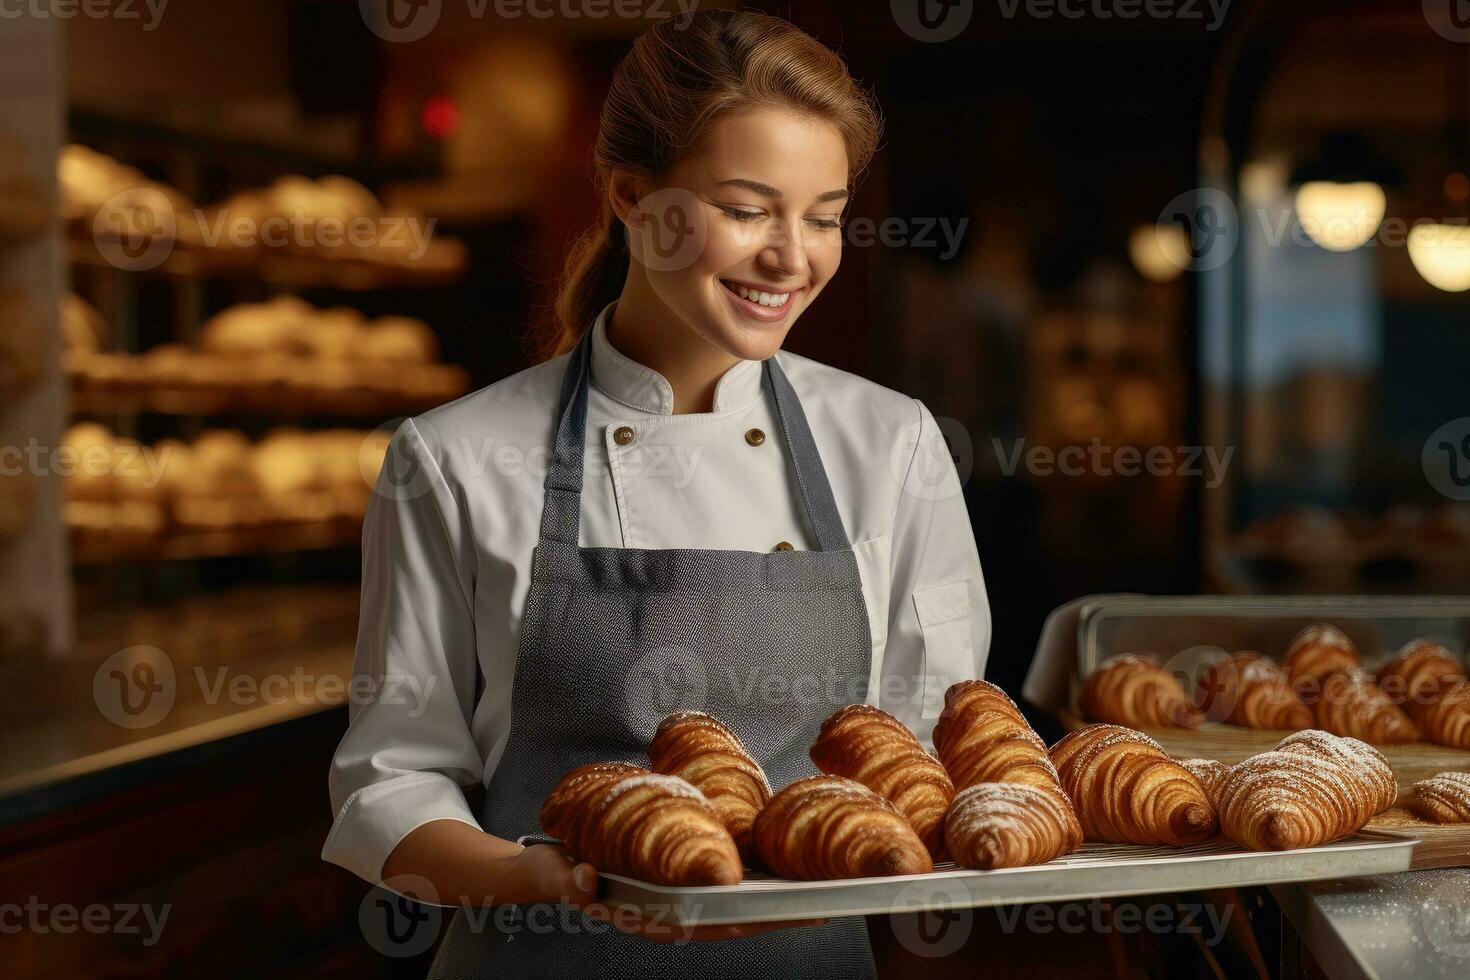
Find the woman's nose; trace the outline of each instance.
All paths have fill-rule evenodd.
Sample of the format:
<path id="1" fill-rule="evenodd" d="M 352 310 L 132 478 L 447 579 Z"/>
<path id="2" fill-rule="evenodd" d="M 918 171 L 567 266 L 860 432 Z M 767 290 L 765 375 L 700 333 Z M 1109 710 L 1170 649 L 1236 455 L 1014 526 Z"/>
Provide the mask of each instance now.
<path id="1" fill-rule="evenodd" d="M 808 271 L 806 248 L 807 243 L 803 241 L 799 231 L 794 231 L 786 222 L 770 222 L 770 229 L 758 258 L 761 264 L 772 271 L 792 277 L 804 276 Z"/>

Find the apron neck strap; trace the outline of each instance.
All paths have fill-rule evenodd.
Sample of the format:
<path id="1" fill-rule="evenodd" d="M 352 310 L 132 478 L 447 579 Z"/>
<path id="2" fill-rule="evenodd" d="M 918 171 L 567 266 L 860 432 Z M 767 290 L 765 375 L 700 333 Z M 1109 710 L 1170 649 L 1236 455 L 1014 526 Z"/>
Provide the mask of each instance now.
<path id="1" fill-rule="evenodd" d="M 592 339 L 590 330 L 570 355 L 560 394 L 555 441 L 545 482 L 545 496 L 540 531 L 541 539 L 577 544 L 579 536 Z M 798 494 L 820 551 L 844 551 L 850 546 L 827 476 L 799 398 L 774 356 L 762 363 L 762 387 L 772 395 L 781 432 L 791 451 Z"/>

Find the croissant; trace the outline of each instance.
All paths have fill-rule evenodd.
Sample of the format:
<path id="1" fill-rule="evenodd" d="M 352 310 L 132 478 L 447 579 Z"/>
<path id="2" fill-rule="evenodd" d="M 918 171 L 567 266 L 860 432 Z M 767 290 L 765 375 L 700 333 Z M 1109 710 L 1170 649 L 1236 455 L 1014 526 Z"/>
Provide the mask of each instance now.
<path id="1" fill-rule="evenodd" d="M 777 875 L 797 880 L 824 880 L 927 873 L 933 870 L 932 858 L 909 823 L 895 806 L 858 782 L 843 777 L 823 775 L 801 779 L 774 795 L 757 817 L 752 828 L 753 849 L 762 862 Z"/>
<path id="2" fill-rule="evenodd" d="M 1420 708 L 1417 713 L 1419 723 L 1425 735 L 1435 743 L 1455 748 L 1470 749 L 1470 683 L 1459 682 L 1442 691 L 1432 703 Z"/>
<path id="3" fill-rule="evenodd" d="M 1241 651 L 1222 663 L 1206 665 L 1200 676 L 1201 704 L 1215 717 L 1246 728 L 1294 731 L 1312 727 L 1313 713 L 1296 694 L 1284 669 L 1274 662 L 1252 651 Z"/>
<path id="4" fill-rule="evenodd" d="M 1324 678 L 1340 669 L 1362 665 L 1356 647 L 1350 639 L 1336 627 L 1324 623 L 1305 627 L 1296 635 L 1289 645 L 1283 659 L 1284 666 L 1298 695 L 1310 701 L 1320 692 Z"/>
<path id="5" fill-rule="evenodd" d="M 949 854 L 962 867 L 986 870 L 1043 864 L 1080 848 L 1083 839 L 1082 828 L 1069 800 L 1060 791 L 1019 783 L 980 783 L 964 790 L 957 795 L 944 821 L 944 838 Z"/>
<path id="6" fill-rule="evenodd" d="M 1380 813 L 1394 805 L 1398 794 L 1397 778 L 1385 756 L 1373 746 L 1355 738 L 1338 736 L 1321 730 L 1306 730 L 1289 735 L 1276 746 L 1276 751 L 1314 755 L 1334 761 L 1346 767 L 1356 775 L 1355 787 L 1362 789 L 1367 795 L 1363 802 L 1372 816 Z"/>
<path id="7" fill-rule="evenodd" d="M 1103 662 L 1084 682 L 1081 707 L 1089 720 L 1138 727 L 1198 727 L 1204 722 L 1204 715 L 1194 706 L 1177 678 L 1165 671 L 1160 663 L 1151 657 L 1134 654 L 1121 654 Z"/>
<path id="8" fill-rule="evenodd" d="M 1317 846 L 1355 833 L 1373 816 L 1363 800 L 1371 794 L 1356 784 L 1357 775 L 1337 761 L 1310 753 L 1270 751 L 1249 758 L 1232 768 L 1221 790 L 1220 818 L 1223 831 L 1233 840 L 1253 850 L 1285 850 Z"/>
<path id="9" fill-rule="evenodd" d="M 1216 812 L 1199 780 L 1189 770 L 1167 756 L 1157 742 L 1142 733 L 1114 725 L 1094 725 L 1068 734 L 1049 751 L 1064 790 L 1073 802 L 1087 839 L 1140 844 L 1179 846 L 1196 843 L 1213 835 L 1217 828 Z"/>
<path id="10" fill-rule="evenodd" d="M 1219 802 L 1219 794 L 1230 767 L 1216 760 L 1200 758 L 1180 760 L 1181 765 L 1198 779 L 1211 803 L 1218 808 Z"/>
<path id="11" fill-rule="evenodd" d="M 1421 741 L 1422 735 L 1418 728 L 1406 713 L 1386 695 L 1361 667 L 1346 667 L 1329 675 L 1323 680 L 1321 694 L 1314 708 L 1317 726 L 1338 735 L 1351 737 L 1378 744 L 1400 744 Z"/>
<path id="12" fill-rule="evenodd" d="M 840 710 L 823 722 L 818 739 L 809 752 L 811 759 L 822 772 L 856 780 L 892 803 L 905 815 L 933 857 L 942 854 L 945 814 L 955 794 L 955 787 L 941 763 L 926 751 L 912 732 L 898 719 L 876 707 L 856 703 Z"/>
<path id="13" fill-rule="evenodd" d="M 1470 772 L 1443 772 L 1418 783 L 1413 788 L 1413 811 L 1425 820 L 1439 823 L 1470 823 Z"/>
<path id="14" fill-rule="evenodd" d="M 652 771 L 681 777 L 705 795 L 734 839 L 742 855 L 748 855 L 750 829 L 756 815 L 770 798 L 771 789 L 762 768 L 746 751 L 735 733 L 715 718 L 699 712 L 685 711 L 670 715 L 661 723 L 649 748 Z"/>
<path id="15" fill-rule="evenodd" d="M 1027 722 L 1013 701 L 997 686 L 981 680 L 967 680 L 952 685 L 945 693 L 945 705 L 933 731 L 933 741 L 939 758 L 958 791 L 983 782 L 1013 782 L 1052 788 L 1061 787 L 1044 743 Z"/>
<path id="16" fill-rule="evenodd" d="M 677 886 L 738 884 L 744 872 L 735 844 L 713 807 L 697 789 L 678 777 L 654 773 L 634 765 L 613 762 L 580 766 L 565 774 L 544 802 L 539 818 L 544 831 L 562 840 L 574 857 L 591 863 L 601 871 L 622 874 L 652 883 Z"/>
<path id="17" fill-rule="evenodd" d="M 1405 645 L 1391 663 L 1380 672 L 1377 679 L 1380 687 L 1395 703 L 1406 704 L 1410 713 L 1417 718 L 1422 710 L 1433 705 L 1446 689 L 1467 679 L 1463 667 L 1450 651 L 1441 645 L 1425 639 L 1416 639 Z"/>

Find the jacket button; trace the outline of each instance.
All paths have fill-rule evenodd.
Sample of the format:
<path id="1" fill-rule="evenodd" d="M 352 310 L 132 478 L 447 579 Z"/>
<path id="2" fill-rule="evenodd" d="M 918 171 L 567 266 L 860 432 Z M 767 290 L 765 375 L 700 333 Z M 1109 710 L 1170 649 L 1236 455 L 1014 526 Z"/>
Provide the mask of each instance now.
<path id="1" fill-rule="evenodd" d="M 763 445 L 766 440 L 765 433 L 759 428 L 752 428 L 745 433 L 745 440 L 750 446 L 757 447 Z"/>
<path id="2" fill-rule="evenodd" d="M 789 542 L 785 541 L 781 541 L 776 544 L 773 550 L 778 551 L 789 551 L 794 550 L 794 546 Z"/>
<path id="3" fill-rule="evenodd" d="M 613 436 L 614 440 L 617 445 L 624 446 L 628 445 L 634 441 L 635 433 L 631 427 L 627 426 L 620 426 L 614 431 Z"/>

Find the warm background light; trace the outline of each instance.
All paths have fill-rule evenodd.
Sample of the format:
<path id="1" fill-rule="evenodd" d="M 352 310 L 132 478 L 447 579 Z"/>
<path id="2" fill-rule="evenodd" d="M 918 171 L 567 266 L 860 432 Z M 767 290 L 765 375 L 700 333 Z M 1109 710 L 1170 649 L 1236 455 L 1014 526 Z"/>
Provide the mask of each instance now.
<path id="1" fill-rule="evenodd" d="M 1129 255 L 1137 271 L 1146 279 L 1156 282 L 1167 282 L 1178 278 L 1190 264 L 1189 242 L 1183 229 L 1176 225 L 1143 225 L 1133 230 L 1129 240 Z"/>
<path id="2" fill-rule="evenodd" d="M 1408 254 L 1414 267 L 1427 282 L 1439 289 L 1450 292 L 1460 292 L 1470 289 L 1470 226 L 1424 222 L 1414 226 L 1409 233 L 1407 243 Z"/>
<path id="3" fill-rule="evenodd" d="M 1376 232 L 1386 211 L 1386 195 L 1379 185 L 1370 181 L 1343 183 L 1328 181 L 1308 181 L 1299 188 L 1295 197 L 1295 210 L 1302 228 L 1317 245 L 1333 251 L 1350 251 L 1364 245 Z"/>

